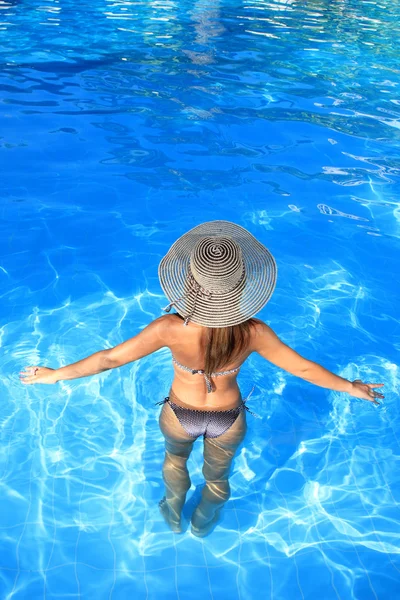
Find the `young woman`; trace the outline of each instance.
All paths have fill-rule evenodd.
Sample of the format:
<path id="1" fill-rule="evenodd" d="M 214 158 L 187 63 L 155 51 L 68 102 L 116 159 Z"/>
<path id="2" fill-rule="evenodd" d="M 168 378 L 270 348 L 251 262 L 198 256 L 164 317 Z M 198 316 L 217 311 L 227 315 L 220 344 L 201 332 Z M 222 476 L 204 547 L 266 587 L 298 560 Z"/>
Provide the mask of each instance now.
<path id="1" fill-rule="evenodd" d="M 251 352 L 256 352 L 269 361 L 292 374 L 319 386 L 349 394 L 376 404 L 383 395 L 373 389 L 384 384 L 369 384 L 356 380 L 352 382 L 335 375 L 318 364 L 304 358 L 282 342 L 265 323 L 252 317 L 269 301 L 275 286 L 277 270 L 272 254 L 244 228 L 226 221 L 212 221 L 195 227 L 176 241 L 159 265 L 160 284 L 171 303 L 163 310 L 169 312 L 174 306 L 178 314 L 164 315 L 151 323 L 135 337 L 111 349 L 103 350 L 75 363 L 55 370 L 44 367 L 28 367 L 20 374 L 23 384 L 48 384 L 92 375 L 127 364 L 165 347 L 171 350 L 174 367 L 174 377 L 169 396 L 164 400 L 159 421 L 166 445 L 163 473 L 166 494 L 160 503 L 160 511 L 172 531 L 181 533 L 181 515 L 187 492 L 191 485 L 187 464 L 195 439 L 204 437 L 204 471 L 205 483 L 200 501 L 191 518 L 191 532 L 201 538 L 209 533 L 217 521 L 220 509 L 230 496 L 229 475 L 232 460 L 246 433 L 246 400 L 242 400 L 236 379 L 240 368 Z"/>

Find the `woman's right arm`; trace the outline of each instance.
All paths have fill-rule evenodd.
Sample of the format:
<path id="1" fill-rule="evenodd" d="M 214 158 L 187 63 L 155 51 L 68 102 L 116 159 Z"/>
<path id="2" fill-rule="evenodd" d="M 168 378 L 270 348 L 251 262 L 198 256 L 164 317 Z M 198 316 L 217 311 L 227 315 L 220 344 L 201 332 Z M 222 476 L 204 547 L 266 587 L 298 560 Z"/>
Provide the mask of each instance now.
<path id="1" fill-rule="evenodd" d="M 358 380 L 352 382 L 334 374 L 320 365 L 303 357 L 281 341 L 271 328 L 262 322 L 258 322 L 256 328 L 253 344 L 253 349 L 270 362 L 292 374 L 305 380 L 315 385 L 337 391 L 346 392 L 355 397 L 364 399 L 377 404 L 376 398 L 385 398 L 382 394 L 376 392 L 371 388 L 381 387 L 385 384 L 366 384 Z"/>

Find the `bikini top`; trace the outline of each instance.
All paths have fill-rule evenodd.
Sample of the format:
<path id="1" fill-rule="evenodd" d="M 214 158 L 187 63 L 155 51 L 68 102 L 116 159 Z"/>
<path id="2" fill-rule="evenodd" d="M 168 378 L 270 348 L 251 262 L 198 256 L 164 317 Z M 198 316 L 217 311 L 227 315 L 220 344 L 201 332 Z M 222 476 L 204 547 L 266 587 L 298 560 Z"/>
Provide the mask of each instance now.
<path id="1" fill-rule="evenodd" d="M 204 370 L 198 369 L 192 369 L 188 367 L 183 365 L 176 360 L 174 356 L 172 359 L 173 363 L 179 368 L 194 375 L 195 374 L 200 374 L 204 376 L 205 381 L 207 388 L 207 392 L 210 393 L 212 392 L 212 385 L 210 380 Z M 241 367 L 238 367 L 233 369 L 219 372 L 211 373 L 210 377 L 215 377 L 227 375 L 235 373 L 239 371 Z"/>

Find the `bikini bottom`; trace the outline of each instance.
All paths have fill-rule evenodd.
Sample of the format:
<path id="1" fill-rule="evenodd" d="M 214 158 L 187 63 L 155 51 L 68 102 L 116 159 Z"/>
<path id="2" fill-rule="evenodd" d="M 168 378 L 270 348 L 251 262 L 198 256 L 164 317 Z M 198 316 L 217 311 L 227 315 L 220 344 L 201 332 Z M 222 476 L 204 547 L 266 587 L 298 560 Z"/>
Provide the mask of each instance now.
<path id="1" fill-rule="evenodd" d="M 245 410 L 253 414 L 245 404 L 246 400 L 241 400 L 239 405 L 233 408 L 223 410 L 197 409 L 193 409 L 181 401 L 171 389 L 170 395 L 162 401 L 156 404 L 161 405 L 168 403 L 175 414 L 181 425 L 188 435 L 194 438 L 201 436 L 205 438 L 216 438 L 220 436 L 230 429 L 242 411 Z"/>

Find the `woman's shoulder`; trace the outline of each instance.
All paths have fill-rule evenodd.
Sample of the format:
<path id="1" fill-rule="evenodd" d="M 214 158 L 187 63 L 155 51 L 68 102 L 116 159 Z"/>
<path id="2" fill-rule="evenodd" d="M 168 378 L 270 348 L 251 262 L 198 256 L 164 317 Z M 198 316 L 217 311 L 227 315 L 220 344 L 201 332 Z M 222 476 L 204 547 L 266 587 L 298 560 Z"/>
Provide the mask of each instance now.
<path id="1" fill-rule="evenodd" d="M 252 323 L 251 332 L 251 344 L 253 348 L 257 347 L 261 340 L 265 340 L 272 335 L 273 337 L 274 333 L 273 331 L 263 320 L 256 318 L 251 319 Z"/>
<path id="2" fill-rule="evenodd" d="M 155 319 L 150 323 L 150 327 L 157 332 L 158 336 L 168 341 L 178 330 L 178 325 L 182 326 L 182 319 L 178 315 L 174 314 L 166 314 L 168 315 L 163 315 Z"/>
<path id="3" fill-rule="evenodd" d="M 173 314 L 162 315 L 150 323 L 150 327 L 156 331 L 159 336 L 169 342 L 173 341 L 177 336 L 181 341 L 183 320 L 178 314 L 173 313 Z M 257 318 L 252 318 L 250 321 L 250 343 L 257 343 L 260 339 L 272 334 L 273 335 L 272 329 L 263 321 Z"/>
<path id="4" fill-rule="evenodd" d="M 252 318 L 251 320 L 250 318 L 251 324 L 251 330 L 253 334 L 258 335 L 265 331 L 268 327 L 268 326 L 265 322 L 258 318 Z"/>

